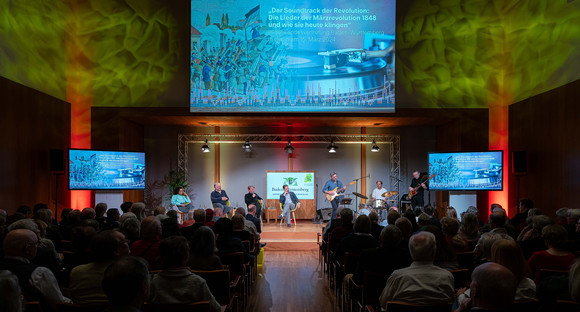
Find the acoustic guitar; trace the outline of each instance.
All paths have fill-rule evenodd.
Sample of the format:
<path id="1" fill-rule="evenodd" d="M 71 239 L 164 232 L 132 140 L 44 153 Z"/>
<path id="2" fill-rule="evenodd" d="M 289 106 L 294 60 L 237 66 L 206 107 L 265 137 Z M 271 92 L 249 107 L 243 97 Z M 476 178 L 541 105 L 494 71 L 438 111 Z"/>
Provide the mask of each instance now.
<path id="1" fill-rule="evenodd" d="M 421 183 L 422 184 L 433 178 L 435 175 L 436 174 L 432 174 L 431 176 L 427 178 L 427 175 L 425 175 L 421 178 L 424 179 L 424 180 L 419 183 L 414 189 L 414 190 L 409 191 L 408 196 L 409 201 L 413 196 L 417 194 L 417 190 L 421 187 Z"/>
<path id="2" fill-rule="evenodd" d="M 326 194 L 326 198 L 328 201 L 332 201 L 333 200 L 338 196 L 340 195 L 340 193 L 336 191 L 338 191 L 338 187 L 337 187 L 330 191 L 335 193 L 332 195 Z M 352 185 L 358 182 L 356 181 L 354 181 L 350 183 L 345 186 L 348 186 Z"/>

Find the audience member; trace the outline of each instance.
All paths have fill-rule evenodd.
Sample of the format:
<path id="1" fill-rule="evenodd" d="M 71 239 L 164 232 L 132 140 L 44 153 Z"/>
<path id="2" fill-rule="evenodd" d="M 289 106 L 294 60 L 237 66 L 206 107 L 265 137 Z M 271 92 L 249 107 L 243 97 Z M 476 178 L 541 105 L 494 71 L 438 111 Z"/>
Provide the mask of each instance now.
<path id="1" fill-rule="evenodd" d="M 66 220 L 68 216 L 73 210 L 72 208 L 64 208 L 61 212 L 60 218 L 62 223 L 63 220 Z"/>
<path id="2" fill-rule="evenodd" d="M 431 233 L 423 231 L 412 236 L 409 242 L 409 248 L 413 263 L 407 268 L 396 270 L 390 276 L 380 298 L 381 307 L 388 311 L 387 301 L 397 301 L 419 305 L 429 305 L 451 303 L 454 297 L 454 280 L 453 276 L 449 271 L 434 265 L 433 263 L 436 253 L 436 237 Z"/>
<path id="3" fill-rule="evenodd" d="M 214 208 L 214 217 L 213 219 L 214 223 L 221 218 L 224 217 L 223 213 L 223 209 L 218 207 L 219 208 Z"/>
<path id="4" fill-rule="evenodd" d="M 415 232 L 418 230 L 418 226 L 416 221 L 416 217 L 414 213 L 411 209 L 407 209 L 404 213 L 403 216 L 409 220 L 412 226 L 413 232 Z"/>
<path id="5" fill-rule="evenodd" d="M 244 252 L 244 262 L 246 262 L 253 258 L 245 248 L 242 243 L 240 239 L 232 236 L 233 228 L 233 224 L 231 220 L 227 218 L 220 218 L 215 224 L 213 229 L 216 235 L 216 246 L 219 253 L 223 254 L 239 252 Z"/>
<path id="6" fill-rule="evenodd" d="M 159 246 L 160 260 L 163 270 L 154 276 L 151 282 L 151 294 L 150 301 L 154 304 L 187 304 L 200 301 L 209 301 L 211 311 L 217 312 L 221 311 L 221 307 L 214 297 L 211 293 L 205 280 L 192 272 L 184 265 L 187 263 L 189 252 L 188 242 L 184 237 L 174 236 L 163 240 Z"/>
<path id="7" fill-rule="evenodd" d="M 73 253 L 65 253 L 62 263 L 64 269 L 64 279 L 67 283 L 67 287 L 70 279 L 70 273 L 74 267 L 92 262 L 93 260 L 90 249 L 91 240 L 98 234 L 93 227 L 87 226 L 78 226 L 73 228 L 72 233 L 72 243 Z"/>
<path id="8" fill-rule="evenodd" d="M 177 219 L 177 213 L 173 210 L 169 211 L 167 215 L 168 217 L 161 221 L 162 229 L 162 239 L 172 236 L 182 236 Z M 174 212 L 174 214 L 172 213 L 170 212 Z"/>
<path id="9" fill-rule="evenodd" d="M 570 269 L 569 276 L 569 294 L 571 299 L 578 303 L 580 303 L 580 261 L 576 261 L 571 267 Z"/>
<path id="10" fill-rule="evenodd" d="M 339 226 L 333 229 L 330 233 L 331 235 L 329 241 L 329 245 L 328 247 L 330 251 L 335 251 L 339 244 L 341 240 L 353 231 L 353 214 L 352 210 L 348 208 L 344 208 L 339 212 L 341 222 Z"/>
<path id="11" fill-rule="evenodd" d="M 353 254 L 360 254 L 364 249 L 375 248 L 379 246 L 378 241 L 370 234 L 371 228 L 371 222 L 369 217 L 365 215 L 360 215 L 356 220 L 353 229 L 354 231 L 345 236 L 339 243 L 333 255 L 338 262 L 343 263 L 344 259 L 344 254 L 347 252 Z"/>
<path id="12" fill-rule="evenodd" d="M 215 225 L 215 221 L 213 221 L 213 218 L 214 210 L 210 208 L 209 208 L 205 210 L 206 214 L 205 218 L 204 225 L 210 227 L 211 229 Z"/>
<path id="13" fill-rule="evenodd" d="M 511 304 L 513 303 L 517 285 L 517 280 L 510 270 L 499 264 L 495 263 L 486 263 L 477 267 L 472 274 L 471 293 L 471 299 L 465 300 L 456 312 L 473 311 L 510 311 Z"/>
<path id="14" fill-rule="evenodd" d="M 337 218 L 332 219 L 328 222 L 324 228 L 323 233 L 323 240 L 327 242 L 328 242 L 328 235 L 337 227 L 341 225 L 342 225 L 342 221 L 340 218 L 340 214 L 343 209 L 343 207 L 339 207 L 337 211 Z"/>
<path id="15" fill-rule="evenodd" d="M 245 227 L 245 218 L 240 214 L 236 213 L 231 219 L 233 227 L 232 237 L 236 237 L 242 241 L 249 241 L 252 246 L 254 238 L 253 235 L 244 229 Z M 251 252 L 251 249 L 247 251 Z"/>
<path id="16" fill-rule="evenodd" d="M 245 217 L 246 217 L 247 220 L 253 223 L 256 228 L 258 234 L 262 234 L 260 233 L 262 232 L 260 219 L 257 217 L 256 216 L 256 206 L 252 204 L 248 206 L 248 212 Z"/>
<path id="17" fill-rule="evenodd" d="M 402 239 L 401 244 L 407 246 L 408 246 L 409 240 L 413 233 L 413 228 L 411 222 L 406 218 L 400 218 L 396 220 L 395 225 L 396 226 L 401 230 L 402 235 Z"/>
<path id="18" fill-rule="evenodd" d="M 408 245 L 401 245 L 402 237 L 402 233 L 400 229 L 394 225 L 388 225 L 381 230 L 380 239 L 380 247 L 362 250 L 358 264 L 353 275 L 353 279 L 358 285 L 362 285 L 364 275 L 364 271 L 368 271 L 385 275 L 389 275 L 395 270 L 407 267 L 413 262 L 409 252 Z"/>
<path id="19" fill-rule="evenodd" d="M 114 230 L 107 230 L 98 234 L 92 239 L 90 249 L 94 262 L 74 267 L 71 272 L 69 285 L 71 298 L 76 304 L 87 305 L 100 305 L 106 303 L 107 299 L 102 287 L 103 275 L 108 266 L 117 258 L 129 255 L 130 253 L 128 241 L 122 233 Z"/>
<path id="20" fill-rule="evenodd" d="M 448 243 L 441 229 L 437 227 L 432 225 L 428 225 L 422 230 L 432 233 L 436 238 L 436 246 L 437 246 L 435 259 L 434 262 L 435 265 L 445 269 L 451 270 L 458 269 L 458 263 L 456 253 L 452 246 Z"/>
<path id="21" fill-rule="evenodd" d="M 235 210 L 235 214 L 239 214 L 245 219 L 243 219 L 245 226 L 244 225 L 244 230 L 248 231 L 251 235 L 252 234 L 255 239 L 256 240 L 260 240 L 260 235 L 258 232 L 256 227 L 253 222 L 250 221 L 245 218 L 246 214 L 245 210 L 242 208 L 238 208 Z"/>
<path id="22" fill-rule="evenodd" d="M 143 221 L 144 218 L 145 220 L 146 214 L 146 208 L 145 204 L 141 202 L 137 202 L 132 205 L 131 212 L 135 214 L 135 215 L 139 221 Z"/>
<path id="23" fill-rule="evenodd" d="M 426 205 L 424 208 L 424 213 L 426 213 L 430 218 L 430 223 L 438 227 L 441 227 L 440 221 L 438 217 L 436 216 L 435 212 L 436 212 L 434 208 L 430 205 Z"/>
<path id="24" fill-rule="evenodd" d="M 528 216 L 528 210 L 534 208 L 533 203 L 530 199 L 524 198 L 523 198 L 519 200 L 518 205 L 518 213 L 509 221 L 511 225 L 515 227 L 518 232 L 521 231 L 526 224 L 526 219 Z"/>
<path id="25" fill-rule="evenodd" d="M 378 241 L 380 237 L 381 232 L 384 227 L 378 224 L 379 218 L 377 212 L 373 211 L 369 214 L 369 218 L 371 222 L 371 235 Z"/>
<path id="26" fill-rule="evenodd" d="M 492 247 L 495 242 L 504 239 L 509 239 L 514 240 L 506 234 L 495 233 L 491 232 L 487 232 L 482 234 L 476 245 L 474 250 L 475 254 L 474 265 L 471 271 L 481 264 L 491 261 L 492 257 L 491 252 Z"/>
<path id="27" fill-rule="evenodd" d="M 60 273 L 60 261 L 54 245 L 50 240 L 43 237 L 38 225 L 41 222 L 46 227 L 45 223 L 41 221 L 36 222 L 31 219 L 22 219 L 11 224 L 8 228 L 8 232 L 18 229 L 26 229 L 34 232 L 37 236 L 39 242 L 35 251 L 35 257 L 30 259 L 32 263 L 50 269 L 54 275 L 58 278 Z"/>
<path id="28" fill-rule="evenodd" d="M 145 300 L 149 297 L 150 289 L 149 273 L 147 264 L 142 258 L 134 257 L 122 257 L 112 262 L 103 273 L 102 280 L 102 288 L 107 298 L 110 305 L 104 312 L 139 312 Z"/>
<path id="29" fill-rule="evenodd" d="M 3 243 L 3 247 L 5 256 L 0 262 L 0 270 L 8 270 L 18 277 L 19 284 L 23 294 L 25 301 L 41 301 L 45 306 L 54 308 L 54 304 L 63 302 L 66 303 L 72 303 L 72 301 L 62 295 L 56 279 L 53 273 L 48 269 L 30 262 L 36 256 L 37 248 L 39 241 L 37 234 L 30 230 L 26 229 L 13 229 L 7 234 Z M 7 296 L 3 291 L 2 296 Z"/>
<path id="30" fill-rule="evenodd" d="M 469 246 L 469 250 L 473 250 L 478 241 L 480 236 L 477 215 L 470 213 L 464 213 L 462 217 L 460 228 L 458 233 L 461 237 L 467 241 Z"/>
<path id="31" fill-rule="evenodd" d="M 455 208 L 450 206 L 446 210 L 446 217 L 452 218 L 458 220 L 458 216 L 457 212 Z"/>
<path id="32" fill-rule="evenodd" d="M 59 228 L 63 240 L 71 240 L 71 236 L 72 228 L 78 225 L 80 221 L 80 217 L 81 211 L 77 209 L 70 211 L 61 221 Z"/>
<path id="33" fill-rule="evenodd" d="M 401 216 L 399 212 L 395 210 L 390 210 L 387 214 L 387 223 L 390 225 L 394 225 L 395 223 Z"/>
<path id="34" fill-rule="evenodd" d="M 119 210 L 116 208 L 111 208 L 107 210 L 106 214 L 107 216 L 104 222 L 104 227 L 100 230 L 117 229 L 120 227 L 119 223 L 120 215 Z"/>
<path id="35" fill-rule="evenodd" d="M 571 253 L 563 249 L 566 241 L 567 235 L 566 229 L 560 225 L 552 224 L 544 227 L 542 231 L 542 236 L 545 242 L 547 250 L 535 252 L 528 260 L 531 270 L 532 276 L 536 277 L 534 282 L 539 283 L 540 269 L 545 269 L 568 270 L 575 260 L 575 256 Z"/>
<path id="36" fill-rule="evenodd" d="M 59 228 L 53 221 L 52 215 L 52 211 L 49 209 L 38 209 L 34 214 L 34 219 L 43 221 L 47 226 L 46 231 L 46 235 L 45 237 L 53 242 L 57 250 L 60 250 L 62 238 Z"/>
<path id="37" fill-rule="evenodd" d="M 417 218 L 417 224 L 420 231 L 424 226 L 431 225 L 431 218 L 427 214 L 423 212 Z"/>
<path id="38" fill-rule="evenodd" d="M 96 213 L 94 209 L 92 208 L 84 208 L 81 212 L 80 219 L 83 220 L 94 220 L 96 217 Z"/>
<path id="39" fill-rule="evenodd" d="M 445 217 L 441 219 L 441 225 L 442 225 L 441 229 L 444 235 L 445 235 L 445 239 L 448 245 L 452 247 L 456 252 L 465 252 L 469 251 L 469 245 L 467 240 L 458 234 L 459 230 L 459 220 L 449 217 Z"/>
<path id="40" fill-rule="evenodd" d="M 494 203 L 490 205 L 490 214 L 492 214 L 496 212 L 501 212 L 505 215 L 507 215 L 505 210 L 501 205 L 497 203 Z"/>
<path id="41" fill-rule="evenodd" d="M 580 234 L 576 230 L 576 225 L 580 220 L 580 209 L 568 209 L 567 213 L 568 213 L 566 229 L 568 233 L 568 239 L 572 241 L 580 239 Z"/>
<path id="42" fill-rule="evenodd" d="M 190 268 L 194 270 L 217 270 L 222 269 L 222 264 L 220 258 L 215 254 L 216 248 L 216 240 L 214 232 L 209 227 L 201 226 L 195 233 L 190 241 L 190 253 L 187 265 Z"/>
<path id="43" fill-rule="evenodd" d="M 536 286 L 532 280 L 528 278 L 530 271 L 529 265 L 528 264 L 519 245 L 515 241 L 502 239 L 494 243 L 492 247 L 491 260 L 492 261 L 505 267 L 513 273 L 518 283 L 515 295 L 514 300 L 530 300 L 535 298 L 536 294 Z"/>
<path id="44" fill-rule="evenodd" d="M 28 206 L 20 206 L 15 213 L 11 215 L 6 217 L 6 222 L 7 226 L 8 226 L 17 221 L 23 219 L 27 219 L 31 217 L 32 215 L 32 209 Z"/>
<path id="45" fill-rule="evenodd" d="M 568 208 L 561 208 L 556 211 L 556 224 L 562 225 L 562 226 L 566 227 L 567 223 Z"/>
<path id="46" fill-rule="evenodd" d="M 105 223 L 106 223 L 106 219 L 105 215 L 107 211 L 108 207 L 106 203 L 98 203 L 95 207 L 95 215 L 96 213 L 95 220 L 100 223 L 99 224 L 99 228 L 103 230 L 107 227 Z"/>
<path id="47" fill-rule="evenodd" d="M 0 298 L 0 311 L 13 312 L 19 312 L 23 311 L 22 303 L 22 294 L 21 289 L 19 283 L 18 277 L 8 270 L 0 270 L 0 294 L 2 294 Z M 1 214 L 0 218 L 5 218 L 5 216 Z"/>
<path id="48" fill-rule="evenodd" d="M 158 258 L 159 256 L 159 248 L 161 241 L 162 230 L 160 220 L 153 216 L 144 218 L 141 224 L 141 233 L 142 239 L 134 242 L 131 246 L 131 255 L 143 258 L 148 262 L 148 267 L 154 270 L 159 268 Z"/>
<path id="49" fill-rule="evenodd" d="M 140 238 L 140 228 L 141 224 L 134 214 L 130 213 L 126 213 L 121 216 L 120 223 L 120 230 L 125 236 L 129 241 L 131 245 Z"/>
<path id="50" fill-rule="evenodd" d="M 534 253 L 546 249 L 545 241 L 542 235 L 543 228 L 549 225 L 554 224 L 554 221 L 550 217 L 543 215 L 539 215 L 531 217 L 531 227 L 526 232 L 522 231 L 522 234 L 518 238 L 519 243 L 522 248 L 525 257 L 528 258 Z"/>
<path id="51" fill-rule="evenodd" d="M 153 212 L 153 215 L 159 219 L 161 221 L 168 216 L 166 216 L 166 208 L 162 206 L 160 206 L 156 208 L 155 209 Z"/>
<path id="52" fill-rule="evenodd" d="M 191 241 L 191 239 L 195 233 L 200 227 L 204 226 L 204 224 L 206 216 L 206 211 L 203 209 L 194 209 L 193 212 L 193 216 L 194 224 L 184 227 L 180 229 L 181 234 L 189 241 Z"/>
<path id="53" fill-rule="evenodd" d="M 121 210 L 123 214 L 130 212 L 131 212 L 133 203 L 129 201 L 125 202 L 120 205 Z"/>

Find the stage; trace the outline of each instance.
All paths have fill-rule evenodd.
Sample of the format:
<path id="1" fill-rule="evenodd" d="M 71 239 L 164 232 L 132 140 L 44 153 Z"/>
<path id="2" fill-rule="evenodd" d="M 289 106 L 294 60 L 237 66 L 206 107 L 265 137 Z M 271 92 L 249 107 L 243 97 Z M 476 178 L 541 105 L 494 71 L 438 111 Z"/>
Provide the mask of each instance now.
<path id="1" fill-rule="evenodd" d="M 297 220 L 297 226 L 293 222 L 292 227 L 288 227 L 284 222 L 280 227 L 279 222 L 274 224 L 271 220 L 270 224 L 264 223 L 262 227 L 261 240 L 262 243 L 267 243 L 267 247 L 263 247 L 265 251 L 297 251 L 318 250 L 318 245 L 317 234 L 322 232 L 322 229 L 327 223 L 317 224 L 312 224 L 312 220 Z"/>

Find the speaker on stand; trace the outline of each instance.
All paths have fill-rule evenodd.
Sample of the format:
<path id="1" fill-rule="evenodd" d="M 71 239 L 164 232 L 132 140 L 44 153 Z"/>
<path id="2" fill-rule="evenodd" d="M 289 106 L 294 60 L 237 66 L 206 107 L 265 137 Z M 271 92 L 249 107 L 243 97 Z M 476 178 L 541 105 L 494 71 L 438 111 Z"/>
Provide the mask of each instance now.
<path id="1" fill-rule="evenodd" d="M 51 149 L 49 153 L 49 161 L 50 167 L 49 165 L 50 170 L 55 177 L 55 218 L 55 220 L 58 215 L 58 192 L 59 188 L 58 184 L 59 176 L 64 174 L 65 168 L 65 164 L 64 149 Z"/>

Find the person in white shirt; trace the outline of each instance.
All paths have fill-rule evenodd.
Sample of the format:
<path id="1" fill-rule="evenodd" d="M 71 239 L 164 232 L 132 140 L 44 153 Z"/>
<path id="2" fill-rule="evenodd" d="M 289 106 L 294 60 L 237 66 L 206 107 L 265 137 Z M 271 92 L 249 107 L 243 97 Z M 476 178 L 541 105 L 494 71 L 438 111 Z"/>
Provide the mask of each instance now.
<path id="1" fill-rule="evenodd" d="M 383 200 L 383 202 L 386 198 L 381 195 L 384 193 L 388 191 L 386 189 L 381 186 L 383 186 L 383 182 L 380 180 L 379 179 L 376 183 L 377 187 L 372 191 L 371 197 L 371 201 L 373 204 L 374 207 L 374 202 L 377 200 Z"/>

